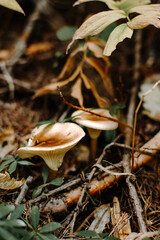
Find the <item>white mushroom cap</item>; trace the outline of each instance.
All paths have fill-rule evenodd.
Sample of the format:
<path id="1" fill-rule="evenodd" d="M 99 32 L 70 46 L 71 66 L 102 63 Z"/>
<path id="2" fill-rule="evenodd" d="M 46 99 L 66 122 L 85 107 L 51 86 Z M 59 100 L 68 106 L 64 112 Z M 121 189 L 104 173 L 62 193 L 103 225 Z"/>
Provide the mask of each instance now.
<path id="1" fill-rule="evenodd" d="M 77 110 L 79 111 L 75 111 L 72 115 L 72 117 L 78 115 L 77 117 L 73 118 L 73 121 L 77 122 L 79 124 L 84 126 L 88 128 L 88 132 L 89 132 L 91 138 L 97 138 L 102 130 L 113 130 L 117 128 L 118 128 L 118 123 L 114 121 L 109 120 L 105 118 L 100 117 L 81 110 Z M 92 112 L 116 119 L 115 117 L 111 116 L 108 110 L 106 109 L 95 109 L 90 111 L 92 111 Z"/>
<path id="2" fill-rule="evenodd" d="M 19 149 L 18 150 L 18 154 L 22 159 L 27 158 L 29 158 L 37 155 L 43 158 L 46 163 L 51 170 L 57 171 L 58 169 L 61 165 L 63 161 L 63 158 L 66 152 L 76 145 L 85 135 L 83 129 L 76 124 L 72 123 L 57 123 L 53 124 L 45 124 L 35 128 L 32 133 L 32 136 L 28 143 L 28 145 Z"/>

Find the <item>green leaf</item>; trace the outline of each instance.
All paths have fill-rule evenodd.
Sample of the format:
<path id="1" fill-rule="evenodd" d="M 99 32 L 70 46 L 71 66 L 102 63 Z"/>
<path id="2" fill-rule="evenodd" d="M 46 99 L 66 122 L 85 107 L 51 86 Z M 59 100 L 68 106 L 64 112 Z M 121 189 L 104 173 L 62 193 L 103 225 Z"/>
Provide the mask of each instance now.
<path id="1" fill-rule="evenodd" d="M 121 240 L 118 238 L 113 236 L 109 236 L 104 239 L 106 240 Z"/>
<path id="2" fill-rule="evenodd" d="M 111 24 L 107 27 L 100 33 L 97 35 L 97 37 L 104 40 L 104 41 L 108 41 L 106 40 L 110 37 L 109 36 L 114 29 L 117 25 L 115 22 Z"/>
<path id="3" fill-rule="evenodd" d="M 5 229 L 0 227 L 0 237 L 1 235 L 2 239 L 7 240 L 19 240 L 16 238 L 9 232 Z"/>
<path id="4" fill-rule="evenodd" d="M 54 120 L 48 120 L 44 121 L 41 121 L 37 123 L 36 124 L 37 128 L 38 127 L 44 124 L 54 124 L 58 121 Z"/>
<path id="5" fill-rule="evenodd" d="M 19 219 L 15 219 L 13 220 L 8 220 L 0 221 L 0 226 L 2 227 L 6 226 L 4 227 L 9 227 L 7 226 L 15 228 L 18 227 L 24 227 L 27 225 L 24 223 L 25 222 Z"/>
<path id="6" fill-rule="evenodd" d="M 46 185 L 51 184 L 57 186 L 59 186 L 63 184 L 64 180 L 64 178 L 58 178 L 54 179 Z"/>
<path id="7" fill-rule="evenodd" d="M 18 229 L 18 232 L 23 236 L 21 240 L 29 240 L 33 239 L 35 233 L 33 232 L 27 232 L 26 230 L 22 229 Z M 19 239 L 18 238 L 18 240 L 19 240 Z"/>
<path id="8" fill-rule="evenodd" d="M 109 113 L 113 116 L 117 116 L 118 119 L 120 119 L 121 112 L 120 111 L 120 110 L 125 108 L 126 106 L 125 105 L 120 103 L 117 103 L 112 106 L 111 107 L 109 110 Z"/>
<path id="9" fill-rule="evenodd" d="M 15 161 L 11 163 L 9 167 L 9 172 L 11 175 L 14 171 L 15 173 L 15 171 L 17 167 L 17 161 Z"/>
<path id="10" fill-rule="evenodd" d="M 48 178 L 49 173 L 49 169 L 47 165 L 45 164 L 44 163 L 42 170 L 42 172 L 43 182 L 46 183 Z"/>
<path id="11" fill-rule="evenodd" d="M 61 224 L 57 222 L 52 222 L 50 223 L 49 223 L 43 226 L 40 230 L 41 233 L 46 233 L 54 231 L 62 226 L 61 225 Z"/>
<path id="12" fill-rule="evenodd" d="M 105 47 L 104 51 L 104 55 L 109 56 L 110 56 L 112 52 L 116 49 L 117 44 L 124 40 L 126 38 L 131 38 L 133 33 L 133 30 L 128 27 L 126 23 L 124 23 L 120 25 L 115 28 L 110 35 Z"/>
<path id="13" fill-rule="evenodd" d="M 5 161 L 1 164 L 0 165 L 1 169 L 2 168 L 7 165 L 8 165 L 16 160 L 13 158 Z"/>
<path id="14" fill-rule="evenodd" d="M 19 204 L 21 205 L 18 205 L 12 213 L 10 219 L 16 219 L 20 218 L 24 210 L 24 204 Z"/>
<path id="15" fill-rule="evenodd" d="M 44 184 L 39 186 L 38 187 L 37 189 L 33 191 L 32 195 L 32 199 L 33 199 L 40 195 L 42 191 L 42 189 L 48 184 Z"/>
<path id="16" fill-rule="evenodd" d="M 64 41 L 62 40 L 67 40 L 72 39 L 72 38 L 74 34 L 77 29 L 77 27 L 73 26 L 65 26 L 63 27 L 59 30 L 56 32 L 56 35 L 59 40 Z"/>
<path id="17" fill-rule="evenodd" d="M 147 237 L 146 237 L 141 240 L 151 240 L 151 238 Z"/>
<path id="18" fill-rule="evenodd" d="M 99 236 L 102 238 L 108 237 L 109 233 L 99 233 Z"/>
<path id="19" fill-rule="evenodd" d="M 55 236 L 51 234 L 42 234 L 38 232 L 37 234 L 39 238 L 39 239 L 44 240 L 57 240 L 59 239 Z"/>
<path id="20" fill-rule="evenodd" d="M 36 165 L 32 163 L 32 162 L 24 160 L 22 160 L 17 162 L 19 163 L 17 164 L 27 166 L 34 165 Z"/>
<path id="21" fill-rule="evenodd" d="M 76 236 L 85 237 L 99 237 L 99 235 L 95 232 L 91 230 L 84 230 L 79 232 L 78 233 L 77 231 Z"/>
<path id="22" fill-rule="evenodd" d="M 0 207 L 0 219 L 4 218 L 5 217 L 10 213 L 13 211 L 14 211 L 15 207 L 14 205 L 5 205 L 1 204 Z"/>
<path id="23" fill-rule="evenodd" d="M 115 138 L 117 133 L 116 129 L 114 130 L 108 130 L 104 131 L 104 136 L 105 140 L 107 143 L 111 143 Z"/>
<path id="24" fill-rule="evenodd" d="M 9 156 L 2 158 L 1 161 L 11 160 L 14 161 L 16 159 L 12 156 L 9 157 Z"/>
<path id="25" fill-rule="evenodd" d="M 23 14 L 24 14 L 24 12 L 18 3 L 14 0 L 0 0 L 0 5 L 1 5 L 12 10 L 17 11 Z"/>
<path id="26" fill-rule="evenodd" d="M 37 206 L 33 206 L 35 207 L 32 207 L 31 214 L 31 220 L 34 230 L 37 231 L 37 228 L 39 223 L 40 217 L 39 210 Z"/>

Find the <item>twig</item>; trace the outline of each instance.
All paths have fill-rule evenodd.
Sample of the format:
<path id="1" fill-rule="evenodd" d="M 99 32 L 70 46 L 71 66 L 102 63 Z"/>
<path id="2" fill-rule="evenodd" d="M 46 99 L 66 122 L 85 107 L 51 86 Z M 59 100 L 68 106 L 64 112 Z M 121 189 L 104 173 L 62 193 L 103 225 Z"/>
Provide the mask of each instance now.
<path id="1" fill-rule="evenodd" d="M 15 90 L 13 79 L 6 66 L 6 63 L 4 62 L 0 62 L 0 66 L 5 80 L 7 81 L 9 89 L 10 95 L 10 99 L 14 99 L 14 88 Z"/>
<path id="2" fill-rule="evenodd" d="M 158 231 L 153 231 L 155 232 L 151 232 L 137 233 L 132 232 L 134 233 L 132 233 L 128 236 L 127 236 L 126 240 L 143 240 L 145 238 L 151 238 L 155 236 L 159 236 L 160 234 L 160 232 Z"/>
<path id="3" fill-rule="evenodd" d="M 75 211 L 73 215 L 73 218 L 71 224 L 71 234 L 73 233 L 74 227 L 75 222 L 78 215 L 80 211 L 80 207 L 84 206 L 83 205 L 82 203 L 88 187 L 89 183 L 92 179 L 96 171 L 96 167 L 93 167 L 93 168 L 89 174 L 87 180 L 84 184 L 79 198 L 78 201 L 76 208 L 75 206 Z M 119 136 L 114 140 L 115 141 L 107 145 L 104 149 L 102 153 L 98 159 L 96 163 L 96 164 L 100 164 L 103 159 L 104 155 L 105 157 L 106 151 L 109 147 L 110 148 L 111 145 L 119 139 Z"/>
<path id="4" fill-rule="evenodd" d="M 102 178 L 103 179 L 99 180 L 95 178 L 88 184 L 89 191 L 88 189 L 89 194 L 93 196 L 94 195 L 104 190 L 105 189 L 109 188 L 116 182 L 122 178 L 122 176 L 118 176 L 108 175 L 106 177 L 106 173 L 102 174 Z M 66 193 L 64 193 L 61 197 L 61 198 L 66 205 L 67 206 L 69 206 L 77 203 L 80 197 L 82 191 L 82 187 L 78 187 Z M 154 154 L 159 150 L 160 150 L 160 132 L 158 132 L 155 136 L 141 147 L 140 150 L 149 149 L 147 150 Z M 135 170 L 148 162 L 152 159 L 152 156 L 136 152 L 135 155 L 135 161 L 134 170 Z M 51 191 L 48 194 L 44 194 L 44 198 L 43 199 L 43 195 L 35 199 L 31 200 L 31 203 L 35 203 L 42 200 L 46 199 L 48 196 L 52 196 L 60 192 L 64 186 L 64 189 L 62 190 L 66 190 L 69 183 L 68 182 L 66 186 L 66 184 L 61 186 L 61 187 Z M 107 169 L 115 169 L 115 167 L 117 172 L 117 167 L 123 166 L 121 161 L 113 166 L 108 166 Z M 105 153 L 105 152 L 109 147 L 113 145 L 112 143 L 105 147 L 100 157 L 103 160 Z M 77 180 L 77 185 L 81 180 L 79 177 Z M 71 185 L 74 186 L 74 185 L 75 184 Z M 52 209 L 49 210 L 52 211 Z M 131 163 L 131 158 L 130 161 Z M 76 184 L 76 179 L 75 182 Z"/>
<path id="5" fill-rule="evenodd" d="M 60 91 L 60 87 L 58 85 L 57 89 L 59 93 L 60 96 L 65 103 L 73 108 L 84 111 L 85 112 L 89 113 L 98 117 L 104 118 L 118 123 L 123 126 L 128 128 L 132 129 L 133 127 L 117 119 L 111 117 L 105 116 L 101 114 L 96 113 L 83 107 L 79 107 L 68 102 L 64 97 L 61 90 Z"/>
<path id="6" fill-rule="evenodd" d="M 17 42 L 14 49 L 14 52 L 11 58 L 7 61 L 7 65 L 9 66 L 9 70 L 10 72 L 12 71 L 12 67 L 18 62 L 20 58 L 24 53 L 26 49 L 27 43 L 27 41 L 34 27 L 35 21 L 38 19 L 39 15 L 40 14 L 38 5 L 39 3 L 37 0 L 36 3 L 35 8 L 33 12 L 30 16 L 26 26 L 25 27 L 23 33 L 20 38 Z"/>
<path id="7" fill-rule="evenodd" d="M 138 88 L 139 73 L 140 63 L 140 58 L 141 38 L 141 31 L 137 31 L 136 37 L 135 50 L 135 58 L 134 73 L 133 77 L 134 85 L 132 89 L 131 90 L 131 96 L 128 110 L 127 117 L 127 124 L 132 125 L 133 123 L 135 109 L 136 103 L 136 99 Z M 131 177 L 129 176 L 126 177 L 126 182 L 128 186 L 130 196 L 133 202 L 133 206 L 136 214 L 137 215 L 138 223 L 140 230 L 140 232 L 146 232 L 147 230 L 146 225 L 144 221 L 142 213 L 143 213 L 143 211 L 135 186 L 133 182 L 131 182 Z M 130 173 L 130 155 L 129 153 L 125 153 L 123 157 L 123 164 L 124 172 L 129 173 Z M 125 142 L 123 142 L 127 145 L 131 145 L 132 139 L 132 131 L 129 129 L 125 129 Z M 134 166 L 132 164 L 132 171 Z"/>
<path id="8" fill-rule="evenodd" d="M 13 79 L 13 83 L 18 86 L 19 86 L 28 90 L 31 90 L 32 91 L 30 83 L 22 81 L 18 79 L 14 78 L 11 79 Z M 0 74 L 0 77 L 1 79 L 6 81 L 6 79 L 4 75 L 2 74 Z"/>
<path id="9" fill-rule="evenodd" d="M 103 165 L 98 164 L 94 164 L 93 167 L 96 167 L 100 169 L 108 174 L 115 176 L 129 176 L 127 175 L 133 176 L 133 174 L 131 173 L 119 173 L 108 170 L 107 168 L 102 166 Z"/>
<path id="10" fill-rule="evenodd" d="M 79 183 L 80 183 L 81 179 L 82 178 L 78 178 L 76 179 L 71 181 L 53 190 L 52 190 L 48 193 L 44 193 L 38 197 L 32 200 L 30 200 L 30 204 L 32 204 L 36 203 L 40 201 L 42 201 L 46 199 L 50 196 L 54 196 L 54 195 L 59 193 L 60 192 L 65 190 Z"/>
<path id="11" fill-rule="evenodd" d="M 23 200 L 28 190 L 29 186 L 28 185 L 32 182 L 33 178 L 32 176 L 29 176 L 26 180 L 23 186 L 22 187 L 21 191 L 15 202 L 15 204 L 16 206 L 20 204 Z"/>
<path id="12" fill-rule="evenodd" d="M 147 150 L 148 149 L 143 148 L 145 149 L 143 151 L 142 148 L 138 149 L 139 148 L 134 148 L 134 151 L 138 153 L 139 151 L 139 153 L 143 153 L 143 154 L 158 158 L 160 158 L 160 155 L 153 153 L 152 152 Z M 132 147 L 124 144 L 118 143 L 117 142 L 113 144 L 115 145 L 113 146 L 118 146 L 118 147 L 127 149 L 132 151 Z M 151 148 L 153 149 L 149 149 L 152 150 L 157 150 L 155 148 Z"/>

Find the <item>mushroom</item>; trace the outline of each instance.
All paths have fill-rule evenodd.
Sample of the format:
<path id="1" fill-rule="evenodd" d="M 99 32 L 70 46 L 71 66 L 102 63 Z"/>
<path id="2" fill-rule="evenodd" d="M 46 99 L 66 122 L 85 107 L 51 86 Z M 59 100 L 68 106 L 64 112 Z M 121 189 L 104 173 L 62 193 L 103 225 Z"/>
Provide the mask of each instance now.
<path id="1" fill-rule="evenodd" d="M 74 123 L 56 123 L 54 124 L 45 124 L 35 128 L 32 132 L 32 136 L 29 140 L 28 145 L 24 147 L 18 149 L 18 154 L 22 159 L 27 158 L 29 158 L 37 155 L 41 157 L 52 171 L 58 171 L 58 169 L 61 165 L 62 164 L 65 153 L 73 147 L 84 137 L 85 133 L 81 127 Z"/>
<path id="2" fill-rule="evenodd" d="M 93 159 L 95 158 L 97 150 L 97 140 L 102 130 L 113 130 L 117 128 L 118 128 L 118 123 L 115 121 L 109 120 L 105 118 L 97 116 L 88 112 L 85 112 L 81 110 L 76 110 L 72 115 L 73 119 L 72 120 L 79 124 L 84 126 L 87 127 L 88 132 L 91 139 L 91 157 L 89 158 Z M 95 109 L 91 111 L 93 112 L 111 118 L 112 117 L 107 109 Z M 114 119 L 116 119 L 115 116 Z M 74 117 L 75 115 L 75 119 Z"/>

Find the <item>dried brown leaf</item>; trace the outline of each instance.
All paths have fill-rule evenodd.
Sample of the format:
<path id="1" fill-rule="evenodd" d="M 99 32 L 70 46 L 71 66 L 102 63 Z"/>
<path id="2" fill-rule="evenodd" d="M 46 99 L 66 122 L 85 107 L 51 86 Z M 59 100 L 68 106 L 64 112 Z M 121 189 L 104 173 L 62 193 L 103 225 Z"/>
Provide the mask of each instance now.
<path id="1" fill-rule="evenodd" d="M 99 95 L 96 88 L 93 83 L 91 79 L 87 77 L 83 72 L 81 75 L 84 80 L 85 78 L 85 82 L 89 85 L 92 92 L 97 102 L 99 107 L 106 107 L 106 100 L 100 96 Z"/>
<path id="2" fill-rule="evenodd" d="M 38 97 L 39 96 L 52 93 L 56 91 L 58 86 L 61 88 L 62 87 L 66 85 L 70 82 L 74 80 L 75 80 L 75 79 L 78 75 L 80 71 L 80 65 L 71 76 L 67 79 L 63 81 L 58 81 L 54 83 L 49 84 L 37 90 L 36 91 L 33 97 L 34 98 Z"/>
<path id="3" fill-rule="evenodd" d="M 22 180 L 18 181 L 13 178 L 11 180 L 9 173 L 7 172 L 3 173 L 0 173 L 0 189 L 11 190 L 21 187 L 24 183 L 25 181 L 24 177 Z"/>
<path id="4" fill-rule="evenodd" d="M 109 66 L 109 60 L 107 63 L 108 58 L 107 58 L 105 62 L 106 62 L 105 64 L 101 64 L 103 63 L 99 60 L 94 58 L 86 57 L 86 62 L 90 64 L 99 74 L 100 75 L 103 82 L 103 84 L 106 90 L 109 94 L 110 96 L 114 96 L 114 91 L 111 79 L 110 80 L 108 72 Z"/>
<path id="5" fill-rule="evenodd" d="M 71 96 L 76 99 L 77 99 L 81 107 L 82 106 L 83 108 L 83 95 L 81 89 L 82 81 L 83 80 L 79 77 L 76 81 L 71 90 Z"/>
<path id="6" fill-rule="evenodd" d="M 53 43 L 49 42 L 42 42 L 38 43 L 34 43 L 28 46 L 27 51 L 26 49 L 26 54 L 29 55 L 33 55 L 39 53 L 48 51 L 52 49 L 53 47 Z"/>

